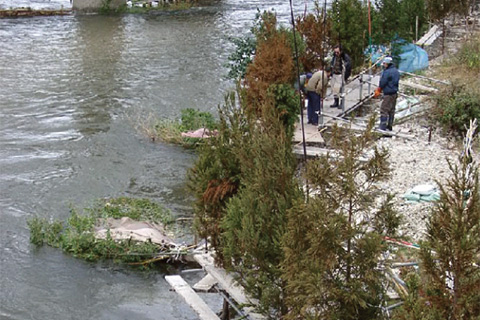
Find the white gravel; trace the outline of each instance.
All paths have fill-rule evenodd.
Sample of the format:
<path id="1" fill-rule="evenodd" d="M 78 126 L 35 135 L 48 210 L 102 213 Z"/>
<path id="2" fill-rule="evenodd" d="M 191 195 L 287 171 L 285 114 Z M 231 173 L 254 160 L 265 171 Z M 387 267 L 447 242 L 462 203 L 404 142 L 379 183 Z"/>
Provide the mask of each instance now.
<path id="1" fill-rule="evenodd" d="M 394 130 L 413 135 L 414 139 L 405 139 L 396 137 L 390 138 L 382 138 L 377 142 L 377 146 L 384 147 L 389 150 L 390 155 L 389 159 L 392 171 L 391 179 L 381 184 L 381 188 L 387 192 L 394 194 L 394 206 L 403 218 L 402 232 L 409 236 L 415 241 L 424 237 L 426 229 L 426 224 L 433 202 L 407 202 L 402 196 L 417 185 L 430 184 L 437 186 L 436 182 L 443 183 L 452 175 L 446 159 L 456 162 L 460 151 L 460 143 L 448 140 L 437 133 L 433 132 L 429 143 L 429 129 L 420 125 L 421 121 L 413 120 L 401 125 L 394 126 Z"/>

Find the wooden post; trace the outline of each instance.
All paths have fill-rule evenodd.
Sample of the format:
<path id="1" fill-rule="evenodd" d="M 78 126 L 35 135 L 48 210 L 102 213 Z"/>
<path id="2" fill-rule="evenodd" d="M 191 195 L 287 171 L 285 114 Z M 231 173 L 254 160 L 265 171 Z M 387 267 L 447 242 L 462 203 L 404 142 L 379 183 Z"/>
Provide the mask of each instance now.
<path id="1" fill-rule="evenodd" d="M 415 42 L 419 41 L 418 40 L 418 18 L 420 17 L 416 16 L 416 20 L 415 33 Z"/>

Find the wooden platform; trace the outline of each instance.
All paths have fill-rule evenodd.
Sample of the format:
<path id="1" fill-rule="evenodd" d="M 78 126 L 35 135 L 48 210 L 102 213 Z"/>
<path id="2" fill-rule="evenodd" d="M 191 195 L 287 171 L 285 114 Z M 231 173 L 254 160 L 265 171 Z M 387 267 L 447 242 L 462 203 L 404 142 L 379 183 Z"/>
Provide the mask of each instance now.
<path id="1" fill-rule="evenodd" d="M 211 253 L 198 253 L 193 255 L 194 260 L 199 264 L 207 275 L 192 287 L 179 275 L 173 275 L 165 276 L 166 280 L 178 294 L 182 296 L 189 305 L 199 316 L 201 320 L 219 320 L 219 318 L 209 307 L 201 297 L 195 291 L 208 292 L 214 287 L 226 292 L 230 298 L 226 298 L 230 303 L 234 302 L 233 306 L 238 313 L 245 319 L 258 320 L 262 320 L 267 319 L 262 315 L 254 312 L 254 306 L 257 305 L 257 301 L 248 298 L 245 293 L 243 287 L 239 286 L 233 278 L 224 269 L 216 267 L 214 263 L 214 259 Z M 223 293 L 218 290 L 216 294 Z"/>
<path id="2" fill-rule="evenodd" d="M 305 136 L 305 141 L 307 157 L 314 157 L 325 153 L 326 151 L 321 149 L 325 146 L 325 142 L 319 129 L 324 128 L 328 123 L 335 122 L 334 118 L 339 118 L 355 109 L 369 99 L 379 83 L 380 75 L 371 75 L 365 74 L 354 78 L 345 86 L 343 95 L 344 99 L 343 108 L 333 108 L 329 107 L 334 103 L 333 95 L 330 89 L 327 91 L 327 95 L 324 100 L 322 113 L 319 117 L 319 125 L 307 124 L 307 110 L 303 111 L 303 129 L 300 121 L 296 124 L 293 141 L 294 145 L 294 151 L 297 156 L 303 156 L 303 136 Z"/>
<path id="3" fill-rule="evenodd" d="M 243 288 L 237 284 L 231 275 L 227 274 L 225 270 L 220 268 L 217 268 L 214 263 L 214 259 L 210 253 L 204 254 L 198 254 L 194 256 L 194 259 L 203 267 L 205 271 L 215 279 L 220 287 L 225 290 L 236 303 L 241 306 L 245 306 L 242 309 L 246 315 L 248 315 L 249 319 L 256 320 L 260 320 L 267 319 L 262 315 L 254 312 L 252 305 L 256 305 L 257 301 L 248 298 L 245 293 Z"/>
<path id="4" fill-rule="evenodd" d="M 182 296 L 185 300 L 194 310 L 199 316 L 200 320 L 220 320 L 220 319 L 197 294 L 190 286 L 181 276 L 177 275 L 166 275 L 165 278 L 167 282 L 171 285 L 176 292 Z"/>

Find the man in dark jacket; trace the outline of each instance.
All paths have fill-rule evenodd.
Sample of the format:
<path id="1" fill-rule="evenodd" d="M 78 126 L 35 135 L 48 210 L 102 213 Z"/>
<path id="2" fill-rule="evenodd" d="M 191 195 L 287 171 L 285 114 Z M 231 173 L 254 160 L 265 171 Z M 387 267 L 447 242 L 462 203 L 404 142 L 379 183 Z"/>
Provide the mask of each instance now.
<path id="1" fill-rule="evenodd" d="M 331 63 L 332 74 L 331 85 L 332 91 L 334 95 L 334 104 L 330 106 L 333 108 L 340 108 L 339 100 L 339 96 L 345 83 L 349 77 L 351 73 L 351 59 L 347 53 L 343 52 L 341 45 L 336 45 L 334 48 L 334 52 L 333 57 Z"/>
<path id="2" fill-rule="evenodd" d="M 398 89 L 399 85 L 400 75 L 398 71 L 394 66 L 393 61 L 391 57 L 386 57 L 383 61 L 384 71 L 383 71 L 380 79 L 379 86 L 380 90 L 383 91 L 384 97 L 381 105 L 380 112 L 380 130 L 387 130 L 391 131 L 392 129 L 394 119 L 397 96 Z"/>

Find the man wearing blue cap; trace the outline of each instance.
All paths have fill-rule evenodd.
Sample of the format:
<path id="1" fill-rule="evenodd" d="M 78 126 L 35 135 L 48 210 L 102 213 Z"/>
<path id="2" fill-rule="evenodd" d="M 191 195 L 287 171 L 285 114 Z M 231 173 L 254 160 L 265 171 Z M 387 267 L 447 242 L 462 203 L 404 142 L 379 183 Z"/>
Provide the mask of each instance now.
<path id="1" fill-rule="evenodd" d="M 324 70 L 320 70 L 312 74 L 310 73 L 307 74 L 307 82 L 305 86 L 308 101 L 307 108 L 307 119 L 309 124 L 318 125 L 318 112 L 320 112 L 321 106 L 321 98 L 325 96 L 329 79 L 331 73 L 331 69 L 327 66 Z"/>
<path id="2" fill-rule="evenodd" d="M 399 85 L 400 75 L 398 71 L 394 66 L 393 61 L 391 57 L 385 57 L 382 63 L 384 67 L 380 80 L 379 85 L 375 94 L 377 97 L 383 90 L 384 97 L 380 109 L 380 130 L 387 130 L 392 131 L 393 124 L 398 90 Z"/>

